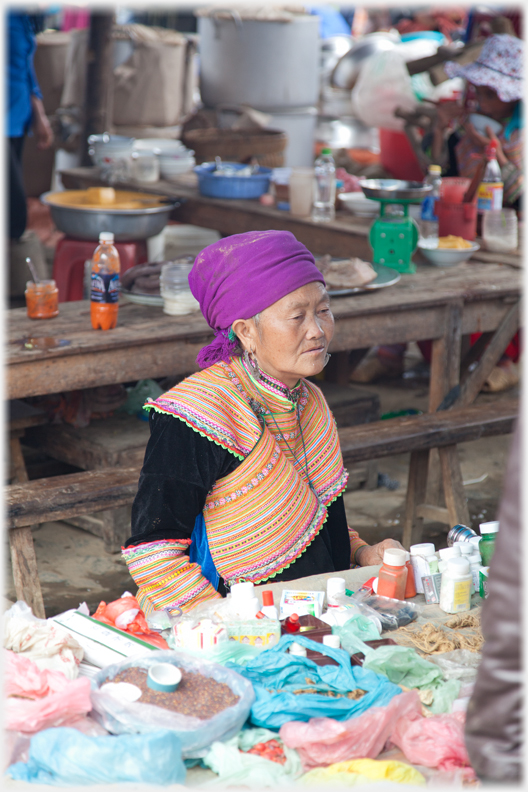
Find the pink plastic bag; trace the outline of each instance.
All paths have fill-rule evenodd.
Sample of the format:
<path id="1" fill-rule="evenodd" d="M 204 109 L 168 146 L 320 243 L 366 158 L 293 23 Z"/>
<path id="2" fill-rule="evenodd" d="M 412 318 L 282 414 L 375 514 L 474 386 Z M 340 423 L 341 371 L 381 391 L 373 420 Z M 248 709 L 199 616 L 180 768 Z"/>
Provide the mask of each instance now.
<path id="1" fill-rule="evenodd" d="M 394 744 L 400 748 L 411 763 L 439 769 L 447 772 L 466 767 L 468 771 L 468 778 L 475 778 L 464 742 L 464 735 L 465 713 L 461 712 L 432 716 L 418 721 L 405 717 L 399 720 L 390 739 Z"/>
<path id="2" fill-rule="evenodd" d="M 61 672 L 39 669 L 34 662 L 20 654 L 5 650 L 5 661 L 4 670 L 5 688 L 4 725 L 6 729 L 26 733 L 33 733 L 52 726 L 68 725 L 71 720 L 87 714 L 92 708 L 90 696 L 90 681 L 87 677 L 70 680 Z"/>
<path id="3" fill-rule="evenodd" d="M 155 646 L 160 649 L 169 649 L 168 645 L 164 638 L 155 631 L 151 630 L 136 598 L 129 593 L 125 593 L 122 597 L 107 604 L 101 601 L 92 618 L 136 636 L 142 640 Z"/>
<path id="4" fill-rule="evenodd" d="M 360 758 L 368 758 L 375 759 L 382 751 L 398 720 L 403 717 L 410 722 L 414 717 L 422 720 L 420 700 L 417 691 L 412 690 L 393 697 L 387 707 L 373 707 L 357 717 L 343 722 L 328 718 L 312 718 L 307 723 L 291 721 L 281 727 L 279 734 L 285 745 L 298 751 L 304 770 L 326 766 L 339 762 Z"/>

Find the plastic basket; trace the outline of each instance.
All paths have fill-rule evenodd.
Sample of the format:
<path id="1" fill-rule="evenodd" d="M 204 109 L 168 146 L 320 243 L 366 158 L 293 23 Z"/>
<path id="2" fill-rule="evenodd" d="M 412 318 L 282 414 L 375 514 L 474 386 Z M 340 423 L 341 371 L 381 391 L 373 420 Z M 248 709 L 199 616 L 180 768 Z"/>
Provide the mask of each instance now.
<path id="1" fill-rule="evenodd" d="M 216 128 L 194 129 L 185 132 L 182 136 L 182 140 L 187 147 L 193 149 L 197 163 L 213 161 L 217 155 L 223 160 L 234 162 L 246 162 L 253 158 L 257 159 L 261 166 L 274 167 L 281 167 L 284 163 L 284 151 L 288 142 L 288 138 L 285 132 L 279 130 L 263 129 L 254 130 L 250 129 L 238 130 Z"/>
<path id="2" fill-rule="evenodd" d="M 270 168 L 260 167 L 258 173 L 250 176 L 215 176 L 213 172 L 216 167 L 214 163 L 205 163 L 194 168 L 198 176 L 199 188 L 201 194 L 208 197 L 238 199 L 256 199 L 268 191 L 272 172 Z M 231 163 L 236 170 L 244 169 L 245 165 L 238 163 Z"/>

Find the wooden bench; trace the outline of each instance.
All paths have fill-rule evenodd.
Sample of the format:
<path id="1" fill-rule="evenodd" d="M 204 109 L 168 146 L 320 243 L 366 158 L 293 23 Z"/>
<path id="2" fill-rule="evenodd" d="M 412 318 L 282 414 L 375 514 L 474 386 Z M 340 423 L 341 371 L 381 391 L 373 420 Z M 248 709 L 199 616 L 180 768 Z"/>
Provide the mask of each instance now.
<path id="1" fill-rule="evenodd" d="M 511 399 L 454 410 L 388 420 L 340 429 L 339 433 L 345 465 L 410 452 L 412 461 L 429 452 L 430 448 L 451 448 L 459 443 L 497 435 L 511 433 L 519 408 L 518 401 Z M 136 491 L 141 466 L 90 471 L 42 479 L 22 484 L 14 484 L 7 488 L 7 524 L 10 532 L 46 521 L 67 519 L 91 512 L 96 512 L 132 504 Z M 406 547 L 420 539 L 421 535 L 413 535 L 415 517 L 441 519 L 455 525 L 459 520 L 456 500 L 447 483 L 445 492 L 447 508 L 423 504 L 425 489 L 408 486 L 403 542 Z M 19 580 L 17 597 L 28 602 L 40 588 L 37 575 L 26 574 L 22 559 L 15 580 Z M 415 472 L 409 471 L 409 482 L 413 485 Z"/>

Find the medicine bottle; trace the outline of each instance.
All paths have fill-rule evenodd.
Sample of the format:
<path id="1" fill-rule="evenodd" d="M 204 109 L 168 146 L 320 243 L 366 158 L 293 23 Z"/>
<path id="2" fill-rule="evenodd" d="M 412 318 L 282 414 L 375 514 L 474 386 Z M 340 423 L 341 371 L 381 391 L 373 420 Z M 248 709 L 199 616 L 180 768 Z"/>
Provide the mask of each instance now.
<path id="1" fill-rule="evenodd" d="M 466 611 L 470 609 L 470 603 L 472 579 L 469 562 L 466 558 L 458 557 L 454 557 L 447 560 L 447 568 L 442 574 L 439 606 L 444 612 L 453 614 Z"/>
<path id="2" fill-rule="evenodd" d="M 283 626 L 286 632 L 291 633 L 295 633 L 300 631 L 300 627 L 299 618 L 298 614 L 294 613 L 283 621 Z"/>
<path id="3" fill-rule="evenodd" d="M 457 557 L 461 556 L 460 548 L 454 545 L 453 546 L 445 548 L 440 549 L 438 552 L 440 559 L 438 566 L 439 572 L 443 573 L 446 569 L 448 560 Z"/>
<path id="4" fill-rule="evenodd" d="M 341 604 L 336 599 L 336 597 L 345 596 L 346 583 L 344 578 L 338 577 L 332 577 L 327 580 L 327 607 L 337 607 Z"/>
<path id="5" fill-rule="evenodd" d="M 289 654 L 296 656 L 303 657 L 307 657 L 307 651 L 305 647 L 294 641 L 290 646 L 289 650 Z"/>
<path id="6" fill-rule="evenodd" d="M 378 575 L 378 587 L 377 594 L 395 599 L 404 600 L 407 577 L 406 556 L 406 551 L 393 548 L 389 548 L 384 551 L 383 562 Z"/>
<path id="7" fill-rule="evenodd" d="M 479 593 L 479 572 L 481 565 L 481 558 L 480 553 L 477 552 L 472 555 L 468 556 L 467 559 L 470 565 L 470 570 L 472 577 L 472 582 L 471 593 Z"/>
<path id="8" fill-rule="evenodd" d="M 496 535 L 499 529 L 499 522 L 495 521 L 480 524 L 479 528 L 481 533 L 481 539 L 479 545 L 479 550 L 482 560 L 482 566 L 489 567 L 494 552 Z"/>
<path id="9" fill-rule="evenodd" d="M 422 581 L 422 577 L 429 575 L 429 567 L 426 561 L 426 557 L 435 553 L 435 547 L 434 543 L 419 543 L 421 544 L 411 545 L 410 550 L 411 563 L 414 571 L 414 575 L 415 585 L 417 593 L 424 593 Z"/>
<path id="10" fill-rule="evenodd" d="M 274 604 L 274 599 L 272 590 L 264 590 L 262 593 L 262 599 L 263 605 L 261 609 L 262 613 L 268 618 L 278 620 L 278 614 L 277 609 Z"/>

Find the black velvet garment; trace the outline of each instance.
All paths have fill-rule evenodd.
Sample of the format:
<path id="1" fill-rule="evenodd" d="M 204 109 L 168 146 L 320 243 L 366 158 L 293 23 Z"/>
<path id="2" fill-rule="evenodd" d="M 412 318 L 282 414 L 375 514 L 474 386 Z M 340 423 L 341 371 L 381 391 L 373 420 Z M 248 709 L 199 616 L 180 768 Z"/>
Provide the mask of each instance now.
<path id="1" fill-rule="evenodd" d="M 193 530 L 196 516 L 202 512 L 209 492 L 217 480 L 233 472 L 241 462 L 234 455 L 190 428 L 178 418 L 151 410 L 150 417 L 151 435 L 147 446 L 137 494 L 132 509 L 132 535 L 126 542 L 127 547 L 146 542 L 167 539 L 190 539 Z M 343 500 L 341 495 L 328 508 L 328 518 L 318 535 L 295 562 L 273 578 L 273 582 L 292 580 L 307 576 L 338 571 L 350 568 L 350 543 Z M 225 588 L 221 580 L 218 593 L 225 594 Z"/>

